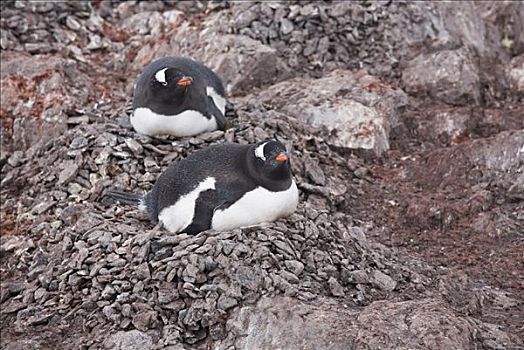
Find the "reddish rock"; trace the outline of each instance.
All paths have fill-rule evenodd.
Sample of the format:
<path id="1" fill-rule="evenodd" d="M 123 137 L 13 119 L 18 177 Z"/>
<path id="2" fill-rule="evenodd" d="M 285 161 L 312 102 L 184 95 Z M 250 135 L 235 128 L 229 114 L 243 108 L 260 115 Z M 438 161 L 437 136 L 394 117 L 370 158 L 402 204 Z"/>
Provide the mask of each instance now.
<path id="1" fill-rule="evenodd" d="M 2 109 L 1 114 L 4 135 L 2 147 L 9 145 L 15 149 L 25 149 L 40 139 L 49 139 L 58 135 L 66 129 L 66 112 L 81 107 L 86 103 L 93 92 L 92 86 L 88 77 L 77 69 L 75 61 L 67 60 L 55 55 L 38 55 L 32 56 L 15 52 L 1 52 L 1 103 Z"/>

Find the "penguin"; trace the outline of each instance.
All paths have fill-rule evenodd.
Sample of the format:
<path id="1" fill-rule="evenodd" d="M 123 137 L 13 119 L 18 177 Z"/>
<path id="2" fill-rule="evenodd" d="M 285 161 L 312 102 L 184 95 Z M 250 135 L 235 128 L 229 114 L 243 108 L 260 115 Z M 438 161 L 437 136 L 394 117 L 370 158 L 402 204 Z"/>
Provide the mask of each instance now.
<path id="1" fill-rule="evenodd" d="M 267 140 L 254 144 L 245 145 L 228 143 L 211 146 L 200 150 L 181 160 L 171 164 L 159 177 L 151 191 L 144 196 L 118 191 L 107 191 L 107 195 L 125 204 L 138 205 L 140 209 L 146 211 L 155 224 L 160 222 L 169 232 L 195 234 L 210 229 L 224 231 L 273 221 L 290 215 L 296 210 L 299 196 L 296 184 L 292 176 L 289 157 L 284 146 L 276 140 Z"/>
<path id="2" fill-rule="evenodd" d="M 132 107 L 133 111 L 130 118 L 131 123 L 136 132 L 150 136 L 171 135 L 179 137 L 196 135 L 204 132 L 218 130 L 226 130 L 226 103 L 224 87 L 219 77 L 211 70 L 203 64 L 190 58 L 180 57 L 164 57 L 154 61 L 147 65 L 135 84 Z"/>

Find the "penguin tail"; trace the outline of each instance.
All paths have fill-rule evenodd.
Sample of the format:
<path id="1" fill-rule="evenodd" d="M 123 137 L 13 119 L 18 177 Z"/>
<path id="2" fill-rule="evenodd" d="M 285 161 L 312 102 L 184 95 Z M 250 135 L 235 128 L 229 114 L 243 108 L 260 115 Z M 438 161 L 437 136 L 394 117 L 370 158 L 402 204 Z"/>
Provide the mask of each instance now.
<path id="1" fill-rule="evenodd" d="M 108 190 L 105 195 L 116 200 L 117 201 L 121 203 L 134 206 L 143 207 L 145 203 L 144 202 L 144 198 L 141 196 L 137 194 L 120 191 L 114 190 Z"/>

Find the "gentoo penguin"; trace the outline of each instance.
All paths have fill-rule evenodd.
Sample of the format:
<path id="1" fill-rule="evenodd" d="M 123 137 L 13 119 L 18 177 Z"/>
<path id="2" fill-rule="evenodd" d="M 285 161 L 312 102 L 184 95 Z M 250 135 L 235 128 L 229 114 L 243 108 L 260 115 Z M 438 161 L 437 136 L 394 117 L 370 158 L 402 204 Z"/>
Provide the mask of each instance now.
<path id="1" fill-rule="evenodd" d="M 201 63 L 189 58 L 177 57 L 164 57 L 154 61 L 147 66 L 139 77 L 135 85 L 133 101 L 133 112 L 130 119 L 132 125 L 137 132 L 151 136 L 163 135 L 188 136 L 219 129 L 224 131 L 226 124 L 225 114 L 226 104 L 224 87 L 219 77 L 212 71 Z"/>
<path id="2" fill-rule="evenodd" d="M 295 211 L 298 201 L 298 189 L 292 177 L 289 158 L 283 145 L 275 140 L 268 140 L 251 145 L 231 144 L 223 144 L 211 146 L 196 152 L 184 159 L 170 165 L 159 177 L 152 190 L 143 197 L 135 194 L 117 191 L 110 191 L 106 194 L 123 203 L 139 205 L 141 209 L 147 211 L 152 221 L 156 223 L 160 221 L 167 230 L 174 233 L 181 232 L 193 234 L 209 229 L 221 231 L 273 221 L 279 218 L 288 216 Z"/>

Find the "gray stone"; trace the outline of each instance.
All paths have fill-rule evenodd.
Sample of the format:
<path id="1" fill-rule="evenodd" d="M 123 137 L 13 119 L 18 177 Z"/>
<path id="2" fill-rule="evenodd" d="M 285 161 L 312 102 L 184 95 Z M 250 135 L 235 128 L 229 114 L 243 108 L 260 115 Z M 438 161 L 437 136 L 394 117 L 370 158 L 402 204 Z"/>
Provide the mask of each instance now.
<path id="1" fill-rule="evenodd" d="M 286 268 L 296 276 L 300 276 L 304 269 L 304 265 L 302 262 L 295 260 L 287 260 L 283 263 L 285 263 Z"/>
<path id="2" fill-rule="evenodd" d="M 334 277 L 330 277 L 328 280 L 328 284 L 332 295 L 338 297 L 343 297 L 345 294 L 343 288 L 339 283 Z"/>
<path id="3" fill-rule="evenodd" d="M 273 241 L 273 243 L 277 248 L 279 250 L 286 255 L 291 258 L 297 257 L 295 255 L 295 253 L 288 243 L 280 240 L 277 240 Z"/>
<path id="4" fill-rule="evenodd" d="M 107 300 L 111 300 L 116 293 L 116 292 L 113 287 L 109 284 L 107 284 L 101 294 L 101 297 Z"/>
<path id="5" fill-rule="evenodd" d="M 88 141 L 87 138 L 80 136 L 79 137 L 75 137 L 71 142 L 69 147 L 72 149 L 80 149 L 85 147 L 88 145 Z"/>
<path id="6" fill-rule="evenodd" d="M 157 313 L 156 311 L 148 310 L 138 310 L 136 314 L 133 316 L 132 321 L 133 326 L 137 329 L 144 332 L 153 327 L 153 326 L 156 322 Z"/>
<path id="7" fill-rule="evenodd" d="M 66 24 L 68 28 L 74 31 L 77 31 L 81 29 L 81 24 L 72 16 L 67 16 L 66 19 Z"/>
<path id="8" fill-rule="evenodd" d="M 164 343 L 164 345 L 171 345 L 173 346 L 173 350 L 184 350 L 183 346 L 180 343 L 182 339 L 181 338 L 181 330 L 179 326 L 175 325 L 165 325 L 162 330 L 162 336 Z M 166 349 L 168 348 L 163 348 Z"/>
<path id="9" fill-rule="evenodd" d="M 177 293 L 173 292 L 175 291 L 171 289 L 160 289 L 158 292 L 158 302 L 161 304 L 167 304 L 171 302 L 177 297 Z"/>
<path id="10" fill-rule="evenodd" d="M 218 309 L 226 311 L 234 307 L 238 304 L 237 300 L 231 297 L 225 296 L 227 295 L 222 294 L 219 298 L 217 302 L 217 307 Z"/>
<path id="11" fill-rule="evenodd" d="M 356 177 L 363 179 L 364 178 L 369 174 L 369 170 L 365 167 L 360 167 L 356 169 L 355 169 L 354 173 Z"/>
<path id="12" fill-rule="evenodd" d="M 142 145 L 135 140 L 130 138 L 126 138 L 125 141 L 126 145 L 135 155 L 139 155 L 143 152 L 143 148 Z"/>
<path id="13" fill-rule="evenodd" d="M 8 283 L 4 284 L 4 283 L 1 284 L 0 293 L 0 303 L 2 303 L 9 298 L 20 293 L 20 292 L 24 291 L 27 286 L 28 285 L 24 282 L 22 283 L 18 282 L 14 282 L 12 283 Z"/>
<path id="14" fill-rule="evenodd" d="M 74 161 L 70 161 L 66 163 L 65 162 L 63 170 L 59 173 L 57 184 L 58 186 L 63 185 L 68 183 L 75 178 L 78 172 L 79 168 L 79 167 Z"/>
<path id="15" fill-rule="evenodd" d="M 13 166 L 11 167 L 16 167 L 22 163 L 24 156 L 24 152 L 22 151 L 14 151 L 12 155 L 9 157 L 7 161 L 9 165 Z"/>
<path id="16" fill-rule="evenodd" d="M 183 277 L 185 281 L 192 282 L 194 283 L 196 280 L 198 273 L 199 275 L 199 270 L 198 266 L 192 264 L 188 264 L 184 270 L 183 273 Z"/>
<path id="17" fill-rule="evenodd" d="M 289 20 L 285 18 L 283 18 L 280 23 L 280 30 L 283 35 L 286 35 L 291 33 L 294 29 L 294 27 L 293 23 Z"/>
<path id="18" fill-rule="evenodd" d="M 300 281 L 298 277 L 294 274 L 285 270 L 282 270 L 280 273 L 281 276 L 287 281 L 293 284 L 298 284 Z"/>
<path id="19" fill-rule="evenodd" d="M 136 267 L 134 271 L 135 275 L 140 279 L 145 280 L 147 280 L 151 278 L 150 270 L 148 264 L 144 262 Z"/>
<path id="20" fill-rule="evenodd" d="M 371 283 L 377 287 L 383 290 L 390 292 L 392 291 L 396 288 L 397 282 L 394 280 L 389 276 L 378 270 L 374 270 L 371 277 Z"/>
<path id="21" fill-rule="evenodd" d="M 104 347 L 109 350 L 144 350 L 153 349 L 153 342 L 151 337 L 145 333 L 138 330 L 133 330 L 129 331 L 120 331 L 108 336 L 104 342 Z"/>
<path id="22" fill-rule="evenodd" d="M 27 305 L 28 304 L 20 301 L 12 300 L 12 301 L 7 303 L 7 305 L 8 306 L 2 305 L 2 309 L 0 312 L 0 314 L 8 314 L 13 313 L 25 308 Z"/>

